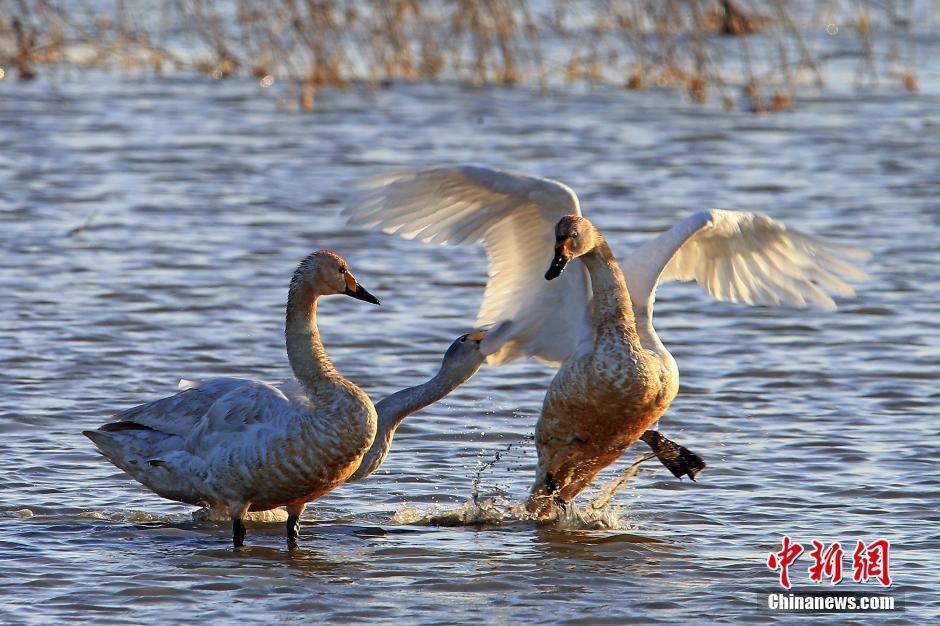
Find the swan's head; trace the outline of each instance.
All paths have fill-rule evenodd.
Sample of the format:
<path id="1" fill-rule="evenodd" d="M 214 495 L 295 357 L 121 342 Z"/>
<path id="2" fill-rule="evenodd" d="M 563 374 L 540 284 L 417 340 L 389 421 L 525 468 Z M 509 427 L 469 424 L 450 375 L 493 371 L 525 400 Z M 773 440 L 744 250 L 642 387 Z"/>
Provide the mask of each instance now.
<path id="1" fill-rule="evenodd" d="M 455 340 L 445 353 L 441 367 L 441 375 L 463 382 L 473 376 L 485 361 L 486 357 L 480 350 L 480 345 L 485 335 L 485 331 L 478 331 L 463 335 Z"/>
<path id="2" fill-rule="evenodd" d="M 379 300 L 359 284 L 348 268 L 346 261 L 339 255 L 329 250 L 319 250 L 306 257 L 300 264 L 294 274 L 290 288 L 292 293 L 305 288 L 310 288 L 318 295 L 344 294 L 360 300 L 379 305 Z"/>
<path id="3" fill-rule="evenodd" d="M 566 215 L 560 219 L 555 228 L 555 251 L 551 264 L 544 277 L 548 280 L 552 280 L 560 275 L 569 261 L 590 252 L 595 246 L 595 235 L 597 231 L 590 221 L 580 215 Z"/>

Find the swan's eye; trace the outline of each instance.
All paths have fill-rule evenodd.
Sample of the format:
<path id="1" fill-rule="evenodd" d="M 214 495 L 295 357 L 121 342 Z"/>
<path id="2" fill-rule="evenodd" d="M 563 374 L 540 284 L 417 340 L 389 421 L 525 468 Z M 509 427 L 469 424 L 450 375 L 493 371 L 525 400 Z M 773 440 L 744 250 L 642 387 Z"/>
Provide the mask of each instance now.
<path id="1" fill-rule="evenodd" d="M 345 267 L 340 267 L 339 269 L 339 273 L 341 274 L 345 274 L 347 270 Z"/>

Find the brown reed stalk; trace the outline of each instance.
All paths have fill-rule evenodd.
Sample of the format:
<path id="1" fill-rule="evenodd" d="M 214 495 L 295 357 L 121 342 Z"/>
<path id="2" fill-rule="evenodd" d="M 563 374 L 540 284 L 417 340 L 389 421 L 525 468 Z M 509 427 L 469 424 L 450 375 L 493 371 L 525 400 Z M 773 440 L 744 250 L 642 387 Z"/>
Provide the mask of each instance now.
<path id="1" fill-rule="evenodd" d="M 316 90 L 362 84 L 377 88 L 399 81 L 436 81 L 448 78 L 480 85 L 535 84 L 544 94 L 565 80 L 590 84 L 613 83 L 640 90 L 650 85 L 684 90 L 693 102 L 706 102 L 714 89 L 730 109 L 729 87 L 742 87 L 756 111 L 790 105 L 806 70 L 817 87 L 823 87 L 823 62 L 841 56 L 823 51 L 822 17 L 798 23 L 794 0 L 554 0 L 548 6 L 528 0 L 273 0 L 264 3 L 251 0 L 69 0 L 0 0 L 0 62 L 25 81 L 35 76 L 42 65 L 61 63 L 107 66 L 125 69 L 201 71 L 217 80 L 244 74 L 258 79 L 262 88 L 282 80 L 295 95 L 300 109 L 312 109 Z M 897 0 L 819 0 L 817 14 L 842 24 L 842 34 L 857 41 L 858 76 L 877 81 L 882 58 L 890 76 L 898 76 L 906 89 L 917 90 L 911 1 Z"/>

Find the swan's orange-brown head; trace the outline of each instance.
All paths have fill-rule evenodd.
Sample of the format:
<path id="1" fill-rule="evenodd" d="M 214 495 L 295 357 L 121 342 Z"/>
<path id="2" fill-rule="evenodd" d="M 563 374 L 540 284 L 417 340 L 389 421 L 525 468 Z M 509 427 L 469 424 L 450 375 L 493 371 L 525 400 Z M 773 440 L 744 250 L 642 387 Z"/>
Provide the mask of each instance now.
<path id="1" fill-rule="evenodd" d="M 545 277 L 548 281 L 558 277 L 563 271 L 568 262 L 572 259 L 587 253 L 594 247 L 594 228 L 590 221 L 580 215 L 566 215 L 560 219 L 555 228 L 555 243 L 554 256 Z"/>
<path id="2" fill-rule="evenodd" d="M 346 261 L 338 254 L 329 250 L 320 250 L 309 255 L 299 264 L 291 283 L 291 292 L 305 288 L 313 288 L 318 295 L 343 294 L 374 304 L 380 304 L 379 300 L 359 284 L 348 268 Z"/>

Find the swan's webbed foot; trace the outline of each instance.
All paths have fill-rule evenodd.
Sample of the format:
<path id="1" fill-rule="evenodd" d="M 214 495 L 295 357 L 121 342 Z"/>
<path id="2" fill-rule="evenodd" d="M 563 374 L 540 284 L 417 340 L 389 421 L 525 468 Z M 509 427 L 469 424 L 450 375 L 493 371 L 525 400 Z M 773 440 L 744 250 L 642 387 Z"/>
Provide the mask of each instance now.
<path id="1" fill-rule="evenodd" d="M 706 464 L 702 458 L 688 449 L 668 439 L 657 431 L 648 430 L 639 438 L 649 445 L 653 452 L 664 466 L 676 477 L 680 479 L 686 474 L 694 482 L 696 475 L 706 468 Z"/>
<path id="2" fill-rule="evenodd" d="M 298 542 L 300 527 L 300 522 L 299 524 L 300 517 L 297 515 L 289 515 L 286 524 L 288 550 L 294 550 L 298 548 Z"/>
<path id="3" fill-rule="evenodd" d="M 538 479 L 533 487 L 532 492 L 525 505 L 528 514 L 534 521 L 546 521 L 552 519 L 559 509 L 564 510 L 568 503 L 562 498 L 557 481 L 551 473 L 546 473 L 543 480 Z"/>
<path id="4" fill-rule="evenodd" d="M 244 539 L 247 533 L 246 527 L 244 525 L 241 518 L 235 517 L 233 520 L 233 542 L 235 549 L 244 547 Z"/>
<path id="5" fill-rule="evenodd" d="M 556 480 L 551 473 L 547 473 L 545 480 L 545 488 L 548 495 L 554 495 L 553 500 L 555 504 L 563 507 L 567 506 L 567 502 L 561 497 L 560 490 Z"/>

